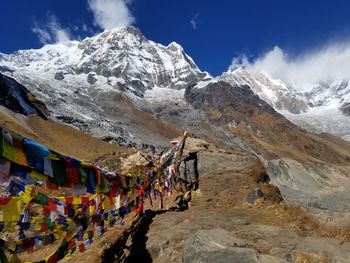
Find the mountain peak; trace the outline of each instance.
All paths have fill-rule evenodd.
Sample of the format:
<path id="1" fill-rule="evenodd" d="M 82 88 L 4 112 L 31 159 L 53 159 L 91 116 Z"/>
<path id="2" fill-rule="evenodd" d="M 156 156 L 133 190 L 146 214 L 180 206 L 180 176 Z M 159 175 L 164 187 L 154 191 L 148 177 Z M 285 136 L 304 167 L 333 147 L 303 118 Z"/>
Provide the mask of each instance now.
<path id="1" fill-rule="evenodd" d="M 249 86 L 252 91 L 256 94 L 263 100 L 279 111 L 285 110 L 295 114 L 306 112 L 308 108 L 305 102 L 301 98 L 297 97 L 294 93 L 290 91 L 284 83 L 278 80 L 274 80 L 267 75 L 262 72 L 254 74 L 248 71 L 241 67 L 239 67 L 233 70 L 231 69 L 223 73 L 219 78 L 223 81 L 230 83 L 232 85 L 239 85 L 237 86 L 245 85 Z"/>
<path id="2" fill-rule="evenodd" d="M 131 35 L 138 38 L 145 40 L 146 40 L 145 36 L 143 34 L 140 30 L 139 28 L 132 26 L 125 26 L 121 27 L 117 27 L 112 29 L 106 30 L 98 35 L 99 36 L 100 36 L 117 35 L 122 36 Z M 91 37 L 92 38 L 95 36 Z"/>
<path id="3" fill-rule="evenodd" d="M 184 51 L 182 46 L 179 44 L 175 42 L 171 42 L 167 47 L 167 49 L 173 52 L 182 52 Z"/>

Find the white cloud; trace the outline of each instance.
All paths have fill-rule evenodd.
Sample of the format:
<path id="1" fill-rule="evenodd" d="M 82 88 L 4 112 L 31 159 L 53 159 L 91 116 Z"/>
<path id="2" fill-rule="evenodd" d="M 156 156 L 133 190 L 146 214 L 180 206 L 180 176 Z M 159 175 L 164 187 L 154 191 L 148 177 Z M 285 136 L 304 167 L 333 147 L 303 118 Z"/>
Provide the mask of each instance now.
<path id="1" fill-rule="evenodd" d="M 32 29 L 32 32 L 36 34 L 38 36 L 39 40 L 42 44 L 57 43 L 67 41 L 71 40 L 70 39 L 70 34 L 69 29 L 62 28 L 56 17 L 52 14 L 48 14 L 48 21 L 45 23 L 41 23 L 39 24 L 35 19 L 34 21 L 34 25 Z"/>
<path id="2" fill-rule="evenodd" d="M 250 62 L 245 55 L 241 55 L 233 59 L 230 69 L 233 69 L 241 66 L 252 72 L 259 72 L 263 71 L 273 78 L 279 79 L 300 89 L 308 89 L 311 85 L 320 81 L 332 81 L 346 79 L 350 79 L 350 42 L 342 42 L 334 43 L 314 51 L 307 52 L 301 55 L 294 57 L 290 56 L 280 48 L 277 46 L 260 57 Z"/>
<path id="3" fill-rule="evenodd" d="M 94 16 L 94 24 L 99 27 L 103 29 L 111 29 L 117 27 L 124 26 L 128 26 L 134 23 L 135 19 L 128 8 L 128 4 L 130 4 L 131 0 L 88 0 L 89 8 L 93 12 Z"/>
<path id="4" fill-rule="evenodd" d="M 52 37 L 50 33 L 40 26 L 38 24 L 35 20 L 34 23 L 34 27 L 32 28 L 32 32 L 36 34 L 39 39 L 40 43 L 44 44 L 51 43 L 52 41 Z"/>
<path id="5" fill-rule="evenodd" d="M 193 29 L 196 30 L 197 28 L 198 23 L 199 21 L 199 17 L 200 13 L 196 13 L 196 15 L 195 13 L 190 21 L 191 24 Z"/>

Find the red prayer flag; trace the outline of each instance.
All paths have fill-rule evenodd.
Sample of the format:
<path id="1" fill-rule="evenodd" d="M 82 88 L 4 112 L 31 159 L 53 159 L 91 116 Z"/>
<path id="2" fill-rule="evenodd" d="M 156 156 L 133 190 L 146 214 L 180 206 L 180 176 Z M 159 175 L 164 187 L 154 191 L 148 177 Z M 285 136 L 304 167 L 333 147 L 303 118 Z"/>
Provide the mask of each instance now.
<path id="1" fill-rule="evenodd" d="M 88 204 L 89 202 L 89 197 L 87 196 L 82 196 L 81 199 L 82 204 Z"/>
<path id="2" fill-rule="evenodd" d="M 13 197 L 0 197 L 0 206 L 5 206 L 12 198 Z"/>
<path id="3" fill-rule="evenodd" d="M 81 243 L 78 247 L 79 248 L 79 252 L 82 253 L 85 251 L 86 251 L 84 244 L 85 243 Z"/>
<path id="4" fill-rule="evenodd" d="M 49 207 L 50 211 L 57 211 L 57 205 L 53 200 L 49 200 L 48 205 L 48 209 Z"/>
<path id="5" fill-rule="evenodd" d="M 72 204 L 73 203 L 73 199 L 75 198 L 71 197 L 66 197 L 65 200 L 66 204 Z"/>
<path id="6" fill-rule="evenodd" d="M 68 250 L 69 250 L 73 249 L 76 245 L 75 239 L 72 239 L 68 244 Z"/>

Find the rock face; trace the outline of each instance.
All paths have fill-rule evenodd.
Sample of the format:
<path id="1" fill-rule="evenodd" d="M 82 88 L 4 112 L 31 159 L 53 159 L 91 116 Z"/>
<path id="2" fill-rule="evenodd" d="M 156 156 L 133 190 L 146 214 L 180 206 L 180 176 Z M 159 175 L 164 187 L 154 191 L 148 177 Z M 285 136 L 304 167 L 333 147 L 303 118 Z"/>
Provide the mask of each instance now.
<path id="1" fill-rule="evenodd" d="M 88 74 L 87 78 L 87 82 L 92 85 L 95 83 L 96 83 L 97 79 L 95 78 L 93 74 Z"/>
<path id="2" fill-rule="evenodd" d="M 178 171 L 178 178 L 179 178 L 183 179 L 186 184 L 186 189 L 189 190 L 197 190 L 199 185 L 198 161 L 197 154 L 198 153 L 191 153 L 190 155 L 183 159 L 177 169 Z"/>
<path id="3" fill-rule="evenodd" d="M 211 145 L 203 140 L 189 137 L 186 140 L 183 148 L 180 162 L 177 168 L 177 178 L 181 179 L 177 182 L 181 185 L 181 189 L 188 191 L 191 190 L 197 190 L 199 186 L 198 158 L 198 153 L 209 148 Z"/>
<path id="4" fill-rule="evenodd" d="M 34 114 L 46 119 L 48 115 L 48 111 L 44 103 L 38 100 L 23 86 L 17 82 L 13 79 L 6 76 L 0 74 L 0 105 L 4 106 L 14 112 L 26 115 Z"/>
<path id="5" fill-rule="evenodd" d="M 60 72 L 58 72 L 56 73 L 54 78 L 57 80 L 63 80 L 64 79 L 64 75 Z"/>
<path id="6" fill-rule="evenodd" d="M 256 111 L 262 111 L 275 116 L 279 116 L 279 114 L 270 106 L 256 95 L 247 85 L 240 86 L 236 85 L 234 86 L 222 81 L 210 83 L 202 87 L 200 83 L 197 86 L 186 88 L 185 99 L 196 109 L 206 109 L 212 117 L 213 122 L 229 124 L 233 120 L 228 116 L 228 112 L 234 113 L 236 115 L 234 121 L 240 124 L 245 123 L 249 123 L 251 118 Z"/>
<path id="7" fill-rule="evenodd" d="M 343 104 L 340 109 L 344 115 L 350 116 L 350 102 L 347 102 Z"/>

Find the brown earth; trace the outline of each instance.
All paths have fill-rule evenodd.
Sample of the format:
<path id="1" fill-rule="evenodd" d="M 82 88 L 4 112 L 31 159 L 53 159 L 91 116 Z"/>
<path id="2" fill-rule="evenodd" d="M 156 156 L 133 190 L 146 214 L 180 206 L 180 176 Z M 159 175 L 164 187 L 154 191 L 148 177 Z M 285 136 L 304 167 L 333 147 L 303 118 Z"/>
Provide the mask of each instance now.
<path id="1" fill-rule="evenodd" d="M 129 153 L 128 149 L 105 142 L 82 133 L 78 130 L 70 126 L 61 124 L 35 116 L 28 116 L 28 117 L 18 114 L 12 112 L 3 107 L 0 107 L 0 124 L 3 126 L 40 143 L 55 151 L 83 160 L 91 161 L 102 155 L 114 153 L 118 156 L 122 156 Z"/>
<path id="2" fill-rule="evenodd" d="M 321 135 L 309 133 L 304 131 L 292 124 L 283 117 L 256 109 L 252 111 L 248 122 L 241 122 L 233 129 L 223 126 L 225 128 L 245 139 L 257 152 L 263 155 L 268 159 L 271 158 L 288 157 L 301 162 L 334 164 L 339 165 L 344 165 L 348 166 L 350 158 L 350 144 L 346 142 L 329 135 Z M 221 120 L 215 120 L 219 125 L 223 125 L 222 120 L 228 118 L 239 119 L 239 114 L 228 107 L 226 107 Z"/>

